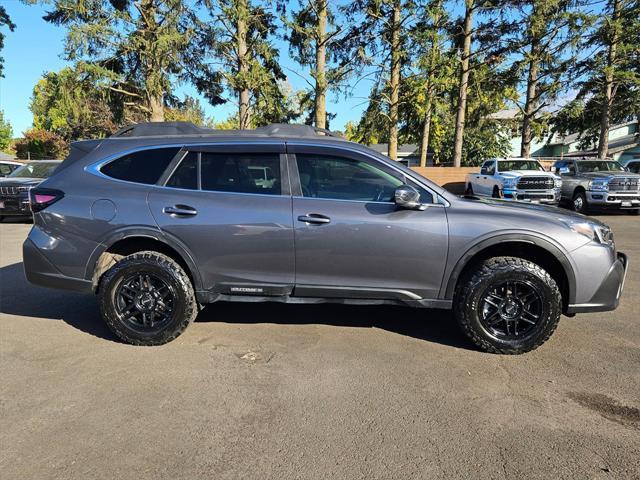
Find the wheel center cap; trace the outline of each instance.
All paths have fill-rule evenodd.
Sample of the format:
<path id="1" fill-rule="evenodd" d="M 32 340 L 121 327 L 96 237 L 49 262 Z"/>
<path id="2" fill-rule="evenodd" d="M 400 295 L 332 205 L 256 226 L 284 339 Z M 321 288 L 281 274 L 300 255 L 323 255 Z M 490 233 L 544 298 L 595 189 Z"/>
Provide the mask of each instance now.
<path id="1" fill-rule="evenodd" d="M 142 310 L 152 310 L 155 305 L 155 298 L 151 293 L 147 292 L 142 292 L 136 300 L 136 306 Z"/>
<path id="2" fill-rule="evenodd" d="M 509 298 L 502 304 L 502 312 L 505 317 L 510 318 L 515 318 L 519 316 L 521 311 L 520 304 L 516 301 L 510 298 Z"/>

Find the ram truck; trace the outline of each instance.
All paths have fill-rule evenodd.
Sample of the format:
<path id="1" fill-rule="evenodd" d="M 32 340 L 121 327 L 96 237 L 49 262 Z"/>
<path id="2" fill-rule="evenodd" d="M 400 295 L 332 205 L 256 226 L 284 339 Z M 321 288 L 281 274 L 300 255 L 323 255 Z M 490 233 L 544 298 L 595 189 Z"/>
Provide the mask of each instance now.
<path id="1" fill-rule="evenodd" d="M 482 165 L 480 172 L 468 174 L 465 181 L 465 193 L 469 195 L 482 196 L 556 205 L 560 201 L 562 182 L 561 178 L 551 172 L 547 172 L 539 162 L 532 159 L 507 158 L 486 160 Z"/>

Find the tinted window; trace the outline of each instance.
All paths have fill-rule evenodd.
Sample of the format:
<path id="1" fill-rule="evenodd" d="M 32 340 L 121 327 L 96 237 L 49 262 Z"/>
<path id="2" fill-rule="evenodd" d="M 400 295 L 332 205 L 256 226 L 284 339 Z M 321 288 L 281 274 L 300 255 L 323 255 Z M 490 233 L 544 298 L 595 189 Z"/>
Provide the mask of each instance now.
<path id="1" fill-rule="evenodd" d="M 20 167 L 10 174 L 9 177 L 26 178 L 46 178 L 50 176 L 60 163 L 58 162 L 54 163 L 50 162 L 31 162 L 33 163 L 28 163 Z"/>
<path id="2" fill-rule="evenodd" d="M 628 163 L 627 167 L 631 173 L 640 173 L 640 161 L 636 161 Z"/>
<path id="3" fill-rule="evenodd" d="M 395 189 L 404 182 L 384 170 L 366 162 L 331 156 L 311 155 L 296 155 L 303 196 L 308 197 L 347 200 L 389 202 L 393 200 Z"/>
<path id="4" fill-rule="evenodd" d="M 597 160 L 595 161 L 581 161 L 578 163 L 579 167 L 578 168 L 581 173 L 586 173 L 608 171 L 624 171 L 624 168 L 616 161 Z"/>
<path id="5" fill-rule="evenodd" d="M 194 152 L 190 152 L 182 159 L 179 165 L 167 182 L 165 186 L 176 188 L 189 189 L 198 190 L 198 165 L 197 161 L 198 157 L 198 153 Z"/>
<path id="6" fill-rule="evenodd" d="M 541 164 L 536 161 L 532 160 L 512 160 L 508 161 L 499 161 L 499 170 L 502 172 L 517 170 L 536 170 L 545 171 Z"/>
<path id="7" fill-rule="evenodd" d="M 117 179 L 146 184 L 155 184 L 179 150 L 178 148 L 160 148 L 135 152 L 115 160 L 102 167 L 101 171 L 106 175 Z"/>
<path id="8" fill-rule="evenodd" d="M 201 157 L 201 189 L 206 190 L 228 192 L 280 195 L 281 191 L 280 154 L 229 154 L 207 153 L 202 152 Z"/>

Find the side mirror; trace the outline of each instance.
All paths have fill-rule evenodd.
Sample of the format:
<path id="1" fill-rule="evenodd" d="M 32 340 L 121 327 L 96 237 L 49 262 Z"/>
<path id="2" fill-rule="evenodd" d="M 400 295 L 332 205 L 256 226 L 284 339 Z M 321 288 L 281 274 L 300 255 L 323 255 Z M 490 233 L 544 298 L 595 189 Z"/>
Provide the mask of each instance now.
<path id="1" fill-rule="evenodd" d="M 420 202 L 420 192 L 412 186 L 406 185 L 401 185 L 395 189 L 394 199 L 397 206 L 404 209 L 417 210 L 425 210 L 427 206 Z"/>

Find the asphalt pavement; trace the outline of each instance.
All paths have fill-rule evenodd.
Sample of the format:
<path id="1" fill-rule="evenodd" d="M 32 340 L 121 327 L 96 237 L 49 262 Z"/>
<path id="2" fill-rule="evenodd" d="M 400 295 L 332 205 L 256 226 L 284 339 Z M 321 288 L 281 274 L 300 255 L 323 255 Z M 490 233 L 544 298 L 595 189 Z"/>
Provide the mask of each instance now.
<path id="1" fill-rule="evenodd" d="M 21 245 L 31 225 L 23 223 L 0 223 L 0 479 L 8 479 L 299 479 L 562 478 L 640 479 L 640 218 L 618 215 L 598 217 L 613 226 L 619 249 L 629 254 L 631 264 L 620 308 L 612 312 L 563 317 L 551 340 L 535 351 L 518 357 L 481 353 L 458 332 L 449 312 L 398 307 L 365 307 L 334 305 L 220 304 L 209 305 L 183 335 L 167 346 L 148 348 L 123 345 L 103 325 L 93 296 L 39 288 L 26 283 L 22 269 Z"/>

